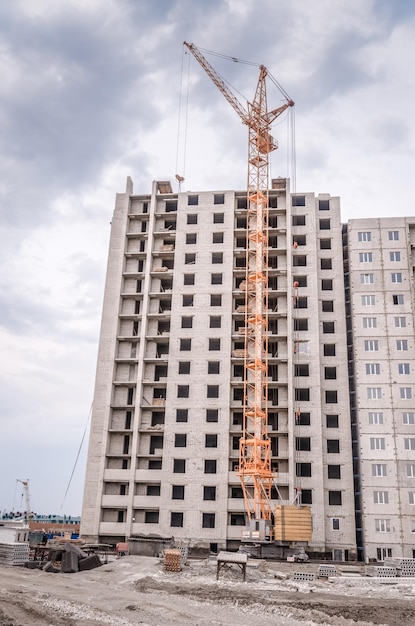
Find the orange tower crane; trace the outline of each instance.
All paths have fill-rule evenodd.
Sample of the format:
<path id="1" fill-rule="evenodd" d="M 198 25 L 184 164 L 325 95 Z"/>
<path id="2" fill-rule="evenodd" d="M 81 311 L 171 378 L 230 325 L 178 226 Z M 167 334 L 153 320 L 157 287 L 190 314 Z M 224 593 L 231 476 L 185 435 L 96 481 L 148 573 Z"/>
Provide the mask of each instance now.
<path id="1" fill-rule="evenodd" d="M 245 293 L 244 397 L 243 435 L 240 440 L 239 474 L 245 502 L 245 508 L 249 523 L 256 520 L 271 520 L 272 514 L 271 501 L 271 489 L 275 477 L 271 469 L 271 443 L 267 435 L 268 373 L 268 201 L 269 177 L 269 153 L 278 147 L 270 132 L 271 124 L 288 108 L 295 104 L 284 94 L 286 101 L 282 106 L 269 111 L 267 105 L 266 78 L 269 71 L 260 64 L 258 82 L 253 101 L 243 106 L 194 44 L 183 42 L 193 55 L 248 128 L 247 251 Z"/>

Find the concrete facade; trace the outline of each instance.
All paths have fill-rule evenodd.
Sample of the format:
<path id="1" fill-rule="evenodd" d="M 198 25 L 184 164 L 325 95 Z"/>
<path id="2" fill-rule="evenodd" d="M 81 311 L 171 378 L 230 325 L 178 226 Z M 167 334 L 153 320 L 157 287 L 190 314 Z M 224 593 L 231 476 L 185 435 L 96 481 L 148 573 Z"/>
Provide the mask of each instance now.
<path id="1" fill-rule="evenodd" d="M 403 218 L 350 220 L 347 235 L 349 296 L 348 301 L 350 328 L 353 341 L 350 356 L 353 367 L 351 392 L 354 435 L 358 540 L 365 558 L 382 560 L 387 556 L 411 558 L 415 557 L 415 395 L 414 288 L 415 242 L 415 219 Z"/>
<path id="2" fill-rule="evenodd" d="M 240 286 L 245 277 L 246 253 L 246 193 L 230 191 L 172 193 L 169 183 L 154 182 L 151 194 L 134 195 L 130 179 L 125 194 L 117 194 L 111 234 L 82 516 L 81 533 L 86 540 L 116 543 L 135 534 L 173 536 L 184 544 L 217 549 L 237 549 L 245 526 L 244 502 L 237 472 L 243 408 L 244 294 Z M 343 246 L 339 199 L 328 195 L 298 194 L 291 196 L 287 179 L 273 179 L 269 209 L 268 416 L 273 468 L 276 473 L 275 504 L 292 503 L 301 492 L 303 503 L 312 506 L 313 536 L 310 551 L 330 552 L 336 560 L 356 557 L 351 425 L 348 383 L 348 360 L 343 263 Z"/>

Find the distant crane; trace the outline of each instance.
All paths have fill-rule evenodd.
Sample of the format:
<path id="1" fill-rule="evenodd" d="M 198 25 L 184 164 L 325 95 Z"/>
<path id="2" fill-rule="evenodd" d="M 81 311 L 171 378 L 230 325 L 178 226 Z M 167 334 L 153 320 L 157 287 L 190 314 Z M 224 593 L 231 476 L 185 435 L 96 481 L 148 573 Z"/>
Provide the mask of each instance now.
<path id="1" fill-rule="evenodd" d="M 31 518 L 30 494 L 29 491 L 29 479 L 25 480 L 17 479 L 17 482 L 20 482 L 23 486 L 25 498 L 26 506 L 26 522 L 28 526 Z"/>
<path id="2" fill-rule="evenodd" d="M 244 106 L 237 99 L 222 79 L 194 44 L 183 42 L 248 128 L 248 168 L 247 245 L 245 295 L 244 392 L 243 434 L 240 440 L 239 455 L 239 475 L 244 496 L 245 508 L 249 523 L 261 520 L 269 523 L 272 518 L 271 499 L 271 489 L 275 477 L 271 469 L 271 447 L 267 432 L 268 378 L 268 200 L 269 178 L 269 153 L 278 148 L 277 143 L 270 134 L 271 124 L 285 111 L 295 103 L 283 92 L 286 102 L 281 106 L 269 111 L 267 104 L 266 79 L 269 71 L 260 64 L 258 82 L 253 101 Z"/>

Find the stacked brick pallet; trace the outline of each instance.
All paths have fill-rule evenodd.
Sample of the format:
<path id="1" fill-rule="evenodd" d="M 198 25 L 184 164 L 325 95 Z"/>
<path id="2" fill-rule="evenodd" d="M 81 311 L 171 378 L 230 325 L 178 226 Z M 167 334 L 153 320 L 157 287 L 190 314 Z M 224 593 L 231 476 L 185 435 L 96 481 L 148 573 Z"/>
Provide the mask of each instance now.
<path id="1" fill-rule="evenodd" d="M 182 553 L 180 549 L 168 549 L 164 551 L 164 569 L 167 571 L 180 572 L 182 568 Z"/>
<path id="2" fill-rule="evenodd" d="M 415 559 L 407 558 L 387 558 L 385 561 L 385 565 L 396 568 L 398 576 L 405 577 L 415 577 Z"/>
<path id="3" fill-rule="evenodd" d="M 395 567 L 383 566 L 365 566 L 365 572 L 366 576 L 385 578 L 397 577 L 397 570 Z"/>
<path id="4" fill-rule="evenodd" d="M 18 566 L 23 565 L 29 558 L 29 543 L 16 543 L 0 543 L 0 564 L 7 565 Z"/>
<path id="5" fill-rule="evenodd" d="M 334 565 L 330 565 L 324 564 L 326 565 L 319 565 L 317 576 L 320 578 L 328 578 L 331 576 L 335 576 L 337 572 L 336 568 Z"/>
<path id="6" fill-rule="evenodd" d="M 292 580 L 299 581 L 303 581 L 307 582 L 314 581 L 315 579 L 315 575 L 314 573 L 304 572 L 293 572 L 292 579 Z"/>

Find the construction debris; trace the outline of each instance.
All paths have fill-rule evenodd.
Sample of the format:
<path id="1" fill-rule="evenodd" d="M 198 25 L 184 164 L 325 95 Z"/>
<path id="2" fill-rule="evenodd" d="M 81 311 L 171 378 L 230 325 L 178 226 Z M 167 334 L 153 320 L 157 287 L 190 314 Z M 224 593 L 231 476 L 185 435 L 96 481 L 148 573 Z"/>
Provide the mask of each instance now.
<path id="1" fill-rule="evenodd" d="M 54 546 L 45 552 L 44 560 L 40 561 L 28 561 L 24 563 L 26 567 L 32 569 L 37 567 L 47 572 L 58 573 L 74 573 L 81 571 L 93 569 L 102 565 L 100 558 L 95 554 L 88 554 L 82 550 L 79 546 L 70 543 L 59 546 Z M 37 565 L 33 565 L 35 562 Z"/>

